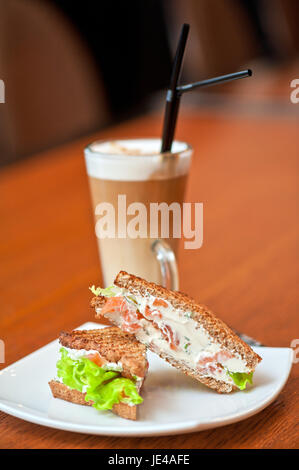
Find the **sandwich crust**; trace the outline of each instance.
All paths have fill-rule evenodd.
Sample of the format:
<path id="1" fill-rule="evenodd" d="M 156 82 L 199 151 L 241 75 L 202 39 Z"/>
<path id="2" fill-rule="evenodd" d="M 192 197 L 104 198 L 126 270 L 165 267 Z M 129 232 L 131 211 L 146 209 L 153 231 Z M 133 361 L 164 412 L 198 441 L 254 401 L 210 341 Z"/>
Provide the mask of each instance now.
<path id="1" fill-rule="evenodd" d="M 238 389 L 234 384 L 230 384 L 226 382 L 214 379 L 215 378 L 204 376 L 198 373 L 197 369 L 191 369 L 181 362 L 174 360 L 174 358 L 160 351 L 159 352 L 154 348 L 149 345 L 149 349 L 156 353 L 163 359 L 173 366 L 178 369 L 185 374 L 197 380 L 212 389 L 213 389 L 219 393 L 229 393 Z"/>
<path id="2" fill-rule="evenodd" d="M 148 366 L 146 355 L 146 347 L 142 344 L 131 334 L 124 332 L 115 326 L 101 329 L 87 330 L 75 330 L 71 332 L 62 332 L 59 337 L 59 341 L 62 346 L 73 349 L 97 350 L 103 358 L 109 362 L 121 362 L 123 369 L 121 373 L 124 377 L 131 378 L 135 375 L 139 377 L 145 377 Z"/>
<path id="3" fill-rule="evenodd" d="M 93 402 L 91 401 L 85 401 L 85 396 L 86 394 L 74 389 L 70 388 L 64 384 L 54 380 L 51 380 L 49 383 L 54 398 L 58 398 L 66 401 L 81 405 L 92 406 Z M 137 405 L 131 406 L 124 403 L 120 403 L 114 405 L 112 409 L 113 412 L 123 418 L 127 419 L 136 420 L 137 416 Z"/>
<path id="4" fill-rule="evenodd" d="M 175 309 L 179 309 L 186 312 L 192 312 L 191 318 L 195 321 L 207 331 L 209 335 L 225 348 L 230 351 L 238 353 L 250 369 L 254 369 L 261 360 L 261 357 L 252 350 L 250 346 L 238 337 L 223 321 L 218 318 L 204 305 L 198 303 L 186 294 L 181 292 L 171 291 L 161 286 L 151 282 L 148 282 L 141 278 L 130 274 L 124 271 L 120 271 L 114 282 L 116 286 L 127 289 L 131 294 L 140 295 L 144 297 L 151 295 L 168 301 Z"/>
<path id="5" fill-rule="evenodd" d="M 116 277 L 114 284 L 120 288 L 124 288 L 134 295 L 140 295 L 144 297 L 151 296 L 166 300 L 176 309 L 192 313 L 191 317 L 198 325 L 203 327 L 207 333 L 226 349 L 234 353 L 238 353 L 252 371 L 261 360 L 261 357 L 252 350 L 249 345 L 239 338 L 223 321 L 219 319 L 204 305 L 198 303 L 188 295 L 181 292 L 170 291 L 154 283 L 148 282 L 143 279 L 122 271 Z M 237 389 L 235 385 L 201 375 L 198 371 L 175 359 L 172 355 L 168 355 L 162 352 L 150 344 L 148 348 L 178 369 L 220 393 L 228 393 Z M 91 299 L 91 306 L 97 309 L 101 309 L 104 305 L 107 299 L 102 296 L 98 296 Z M 100 317 L 102 313 L 99 313 L 95 316 Z"/>

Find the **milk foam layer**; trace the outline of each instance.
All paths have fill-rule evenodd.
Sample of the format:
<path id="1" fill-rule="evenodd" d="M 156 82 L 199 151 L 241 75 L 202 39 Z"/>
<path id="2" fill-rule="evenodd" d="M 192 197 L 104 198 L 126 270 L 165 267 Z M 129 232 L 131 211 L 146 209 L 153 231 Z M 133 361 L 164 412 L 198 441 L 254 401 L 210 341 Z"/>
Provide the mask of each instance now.
<path id="1" fill-rule="evenodd" d="M 171 154 L 160 154 L 161 143 L 161 139 L 127 139 L 125 140 L 119 140 L 103 142 L 95 142 L 85 149 L 85 158 L 87 171 L 88 175 L 95 178 L 120 181 L 136 181 L 174 178 L 188 173 L 192 151 L 187 143 L 176 141 L 173 142 Z"/>

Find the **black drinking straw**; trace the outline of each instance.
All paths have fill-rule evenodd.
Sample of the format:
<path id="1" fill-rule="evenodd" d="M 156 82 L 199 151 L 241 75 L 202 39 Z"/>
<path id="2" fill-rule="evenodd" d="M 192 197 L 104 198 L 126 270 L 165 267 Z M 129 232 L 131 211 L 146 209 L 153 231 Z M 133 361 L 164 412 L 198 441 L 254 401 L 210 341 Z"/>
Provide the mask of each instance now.
<path id="1" fill-rule="evenodd" d="M 252 71 L 249 69 L 242 71 L 224 75 L 196 82 L 181 86 L 178 86 L 176 89 L 177 93 L 181 95 L 182 93 L 187 92 L 196 88 L 210 86 L 226 82 L 227 81 L 231 81 L 243 78 L 245 78 L 252 75 Z"/>
<path id="2" fill-rule="evenodd" d="M 210 86 L 218 84 L 251 76 L 252 75 L 252 71 L 248 69 L 243 71 L 224 75 L 181 86 L 177 86 L 179 76 L 184 52 L 186 44 L 189 28 L 189 24 L 184 24 L 181 31 L 181 34 L 177 49 L 172 71 L 170 86 L 167 92 L 166 103 L 164 118 L 162 138 L 161 152 L 170 152 L 174 136 L 178 112 L 181 95 L 196 88 Z"/>
<path id="3" fill-rule="evenodd" d="M 171 148 L 176 122 L 177 115 L 179 106 L 179 102 L 180 96 L 177 92 L 177 85 L 182 63 L 185 48 L 190 27 L 189 24 L 183 24 L 177 49 L 173 65 L 171 79 L 169 88 L 167 92 L 166 103 L 164 118 L 161 152 L 165 152 L 170 150 Z"/>

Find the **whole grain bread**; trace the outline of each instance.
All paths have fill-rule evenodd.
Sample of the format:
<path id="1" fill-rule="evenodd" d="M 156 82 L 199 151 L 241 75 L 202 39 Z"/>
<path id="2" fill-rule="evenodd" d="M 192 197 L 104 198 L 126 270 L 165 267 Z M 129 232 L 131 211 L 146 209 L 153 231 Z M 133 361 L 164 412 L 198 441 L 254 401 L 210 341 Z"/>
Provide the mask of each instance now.
<path id="1" fill-rule="evenodd" d="M 151 295 L 161 299 L 167 300 L 174 308 L 186 312 L 191 312 L 191 318 L 206 330 L 208 334 L 229 351 L 238 353 L 250 369 L 254 369 L 261 360 L 260 356 L 254 352 L 250 346 L 239 338 L 230 328 L 204 305 L 198 303 L 186 294 L 180 292 L 172 291 L 154 283 L 146 281 L 139 277 L 129 274 L 124 271 L 120 271 L 114 282 L 116 286 L 127 289 L 130 293 L 140 295 L 144 297 Z"/>
<path id="2" fill-rule="evenodd" d="M 54 398 L 58 398 L 67 401 L 77 404 L 89 406 L 92 406 L 93 402 L 91 401 L 85 401 L 85 396 L 86 394 L 76 390 L 70 388 L 64 384 L 54 380 L 51 380 L 49 383 Z M 130 406 L 124 403 L 120 403 L 114 405 L 112 409 L 113 412 L 123 418 L 127 419 L 136 420 L 137 418 L 137 406 Z"/>
<path id="3" fill-rule="evenodd" d="M 229 393 L 233 391 L 237 390 L 237 388 L 234 384 L 230 384 L 226 382 L 214 379 L 215 378 L 205 376 L 200 374 L 198 370 L 190 368 L 185 364 L 179 361 L 176 361 L 173 357 L 166 354 L 161 351 L 158 351 L 149 344 L 149 349 L 158 354 L 161 358 L 165 360 L 174 367 L 178 369 L 185 374 L 197 380 L 203 384 L 216 391 L 219 393 Z"/>
<path id="4" fill-rule="evenodd" d="M 122 271 L 116 277 L 114 284 L 119 287 L 124 288 L 133 295 L 152 296 L 166 300 L 176 309 L 191 313 L 191 318 L 200 326 L 225 349 L 233 353 L 238 353 L 252 371 L 261 360 L 261 357 L 252 350 L 249 345 L 240 339 L 223 321 L 218 318 L 204 305 L 198 303 L 188 295 L 181 292 L 171 291 L 161 286 L 154 283 L 148 282 L 143 279 Z M 201 375 L 198 370 L 190 368 L 184 363 L 175 359 L 175 355 L 168 355 L 158 350 L 150 343 L 148 347 L 166 361 L 186 374 L 198 380 L 211 388 L 216 390 L 220 393 L 228 393 L 238 388 L 232 384 Z M 97 317 L 101 316 L 100 310 L 108 299 L 102 296 L 96 296 L 91 301 L 91 306 L 97 310 Z M 106 316 L 111 320 L 110 315 Z"/>
<path id="5" fill-rule="evenodd" d="M 62 332 L 59 337 L 59 341 L 62 346 L 73 349 L 97 350 L 101 356 L 109 362 L 121 362 L 123 369 L 121 373 L 124 377 L 131 378 L 135 375 L 139 377 L 145 377 L 148 366 L 146 355 L 146 347 L 142 344 L 132 335 L 121 330 L 114 326 L 101 329 L 87 330 L 75 330 L 71 332 Z"/>

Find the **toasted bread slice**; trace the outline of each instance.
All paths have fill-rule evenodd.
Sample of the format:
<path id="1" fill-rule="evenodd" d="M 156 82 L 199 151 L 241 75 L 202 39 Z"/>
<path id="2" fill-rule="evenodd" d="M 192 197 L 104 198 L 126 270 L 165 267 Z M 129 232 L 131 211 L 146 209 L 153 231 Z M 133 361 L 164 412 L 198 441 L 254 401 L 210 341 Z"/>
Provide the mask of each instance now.
<path id="1" fill-rule="evenodd" d="M 91 302 L 96 311 L 97 316 L 103 315 L 115 324 L 127 331 L 134 332 L 137 339 L 145 344 L 154 352 L 180 370 L 221 393 L 227 393 L 237 388 L 230 375 L 226 373 L 229 364 L 234 370 L 232 372 L 248 373 L 253 372 L 261 358 L 222 321 L 213 314 L 206 306 L 199 304 L 193 299 L 184 293 L 171 291 L 160 286 L 122 271 L 117 276 L 114 283 L 117 287 L 122 288 L 122 294 L 126 301 L 127 295 L 134 297 L 137 306 L 134 314 L 134 305 L 130 302 L 118 312 L 116 308 L 109 309 L 110 300 L 102 296 L 94 297 Z M 188 355 L 193 349 L 198 352 L 201 359 L 197 362 L 192 360 Z M 159 330 L 164 338 L 164 343 L 161 338 L 157 339 L 154 329 Z M 207 353 L 212 350 L 216 351 L 213 357 Z M 183 337 L 186 325 L 188 325 L 188 333 Z M 188 343 L 190 331 L 192 335 L 192 342 Z M 123 312 L 126 312 L 125 316 L 130 322 L 124 321 Z M 168 340 L 170 347 L 164 347 Z M 155 302 L 159 305 L 153 308 Z M 182 344 L 182 338 L 186 343 Z M 130 326 L 134 326 L 133 330 Z"/>
<path id="2" fill-rule="evenodd" d="M 81 405 L 92 406 L 93 402 L 91 401 L 85 401 L 85 396 L 86 394 L 74 389 L 72 389 L 62 383 L 53 380 L 49 382 L 49 384 L 54 398 L 58 398 L 67 401 L 77 404 Z M 136 420 L 137 418 L 137 406 L 131 406 L 127 404 L 123 403 L 118 403 L 113 406 L 112 411 L 116 414 L 123 418 L 127 419 Z"/>
<path id="3" fill-rule="evenodd" d="M 120 363 L 122 368 L 120 372 L 121 376 L 130 379 L 139 378 L 136 388 L 140 391 L 148 368 L 148 363 L 146 355 L 146 347 L 135 339 L 133 335 L 120 330 L 119 328 L 113 326 L 101 329 L 87 330 L 75 330 L 71 332 L 62 332 L 58 340 L 62 346 L 71 350 L 83 351 L 88 358 L 88 351 L 96 355 L 101 364 L 110 363 Z M 92 406 L 92 401 L 85 401 L 86 394 L 71 388 L 55 379 L 49 382 L 53 396 L 64 400 L 83 405 Z M 120 402 L 114 405 L 112 411 L 123 418 L 136 420 L 137 414 L 137 406 Z"/>
<path id="4" fill-rule="evenodd" d="M 95 350 L 99 352 L 100 356 L 108 362 L 121 362 L 123 368 L 122 373 L 123 377 L 132 378 L 134 375 L 140 377 L 145 377 L 148 368 L 148 364 L 146 356 L 146 347 L 135 339 L 134 335 L 125 332 L 114 326 L 100 329 L 88 330 L 75 330 L 70 333 L 64 332 L 60 333 L 59 341 L 62 346 L 73 349 Z"/>

